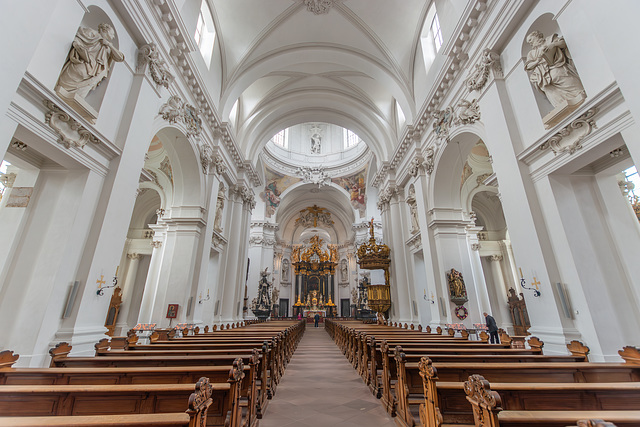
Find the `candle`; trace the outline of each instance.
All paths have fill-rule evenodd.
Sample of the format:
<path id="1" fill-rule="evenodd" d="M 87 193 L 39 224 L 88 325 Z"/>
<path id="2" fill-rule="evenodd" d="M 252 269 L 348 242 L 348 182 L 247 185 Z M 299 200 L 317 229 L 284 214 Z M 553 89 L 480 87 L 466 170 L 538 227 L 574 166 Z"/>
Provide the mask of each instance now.
<path id="1" fill-rule="evenodd" d="M 523 276 L 521 268 L 519 268 L 520 273 L 521 277 L 522 279 L 523 277 Z"/>
<path id="2" fill-rule="evenodd" d="M 117 276 L 118 275 L 119 265 L 118 265 L 116 269 L 116 271 L 115 275 Z"/>

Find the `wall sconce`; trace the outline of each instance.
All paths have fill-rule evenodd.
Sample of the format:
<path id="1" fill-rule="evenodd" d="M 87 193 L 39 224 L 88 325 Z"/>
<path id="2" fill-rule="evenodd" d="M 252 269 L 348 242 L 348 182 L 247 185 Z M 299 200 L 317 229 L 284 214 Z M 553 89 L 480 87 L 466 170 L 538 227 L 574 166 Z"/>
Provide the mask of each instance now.
<path id="1" fill-rule="evenodd" d="M 118 266 L 116 270 L 116 272 L 113 278 L 112 285 L 108 286 L 103 286 L 107 283 L 104 279 L 104 275 L 101 274 L 101 275 L 100 279 L 96 282 L 98 285 L 98 289 L 96 293 L 99 297 L 104 295 L 104 289 L 107 289 L 116 287 L 118 283 L 117 278 L 117 277 L 119 266 Z"/>
<path id="2" fill-rule="evenodd" d="M 533 278 L 534 280 L 532 283 L 533 287 L 527 287 L 526 285 L 526 281 L 523 276 L 521 268 L 519 269 L 521 276 L 520 284 L 523 289 L 528 290 L 532 290 L 535 298 L 541 296 L 541 293 L 539 289 L 539 285 L 542 284 L 536 279 L 535 275 Z"/>
<path id="3" fill-rule="evenodd" d="M 427 298 L 426 289 L 424 291 L 424 300 L 430 302 L 432 304 L 436 303 L 435 302 L 434 295 L 435 294 L 431 293 L 431 298 Z"/>
<path id="4" fill-rule="evenodd" d="M 206 301 L 210 300 L 209 289 L 207 289 L 207 293 L 206 298 L 203 298 L 202 295 L 202 291 L 200 294 L 198 303 L 201 304 L 205 301 Z"/>

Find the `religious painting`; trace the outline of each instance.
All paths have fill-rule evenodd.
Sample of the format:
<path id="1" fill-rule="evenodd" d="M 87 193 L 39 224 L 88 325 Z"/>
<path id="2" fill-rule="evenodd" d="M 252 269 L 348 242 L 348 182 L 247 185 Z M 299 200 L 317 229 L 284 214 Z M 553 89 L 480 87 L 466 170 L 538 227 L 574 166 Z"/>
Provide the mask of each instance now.
<path id="1" fill-rule="evenodd" d="M 359 211 L 361 217 L 365 216 L 366 204 L 365 192 L 366 190 L 366 175 L 367 169 L 366 167 L 353 175 L 331 179 L 333 182 L 346 190 L 350 195 L 351 204 L 353 208 Z"/>
<path id="2" fill-rule="evenodd" d="M 288 176 L 274 171 L 268 168 L 265 168 L 265 179 L 266 183 L 264 191 L 260 193 L 260 196 L 266 204 L 266 217 L 271 217 L 275 212 L 281 201 L 280 196 L 284 191 L 292 185 L 300 181 L 300 178 Z"/>
<path id="3" fill-rule="evenodd" d="M 168 308 L 166 318 L 172 319 L 177 317 L 177 314 L 179 305 L 177 304 L 168 304 Z"/>

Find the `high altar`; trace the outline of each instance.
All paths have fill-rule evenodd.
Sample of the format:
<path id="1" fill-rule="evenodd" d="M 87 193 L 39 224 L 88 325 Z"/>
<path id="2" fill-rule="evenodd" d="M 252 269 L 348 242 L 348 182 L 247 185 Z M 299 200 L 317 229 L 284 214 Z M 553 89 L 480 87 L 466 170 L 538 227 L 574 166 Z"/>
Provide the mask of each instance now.
<path id="1" fill-rule="evenodd" d="M 292 256 L 295 275 L 295 296 L 294 313 L 303 313 L 305 316 L 319 314 L 323 317 L 333 317 L 337 311 L 333 300 L 335 296 L 334 283 L 335 268 L 337 264 L 337 248 L 333 245 L 327 245 L 328 250 L 322 250 L 323 241 L 319 236 L 315 236 L 310 239 L 310 246 L 306 248 L 302 247 L 293 247 Z"/>

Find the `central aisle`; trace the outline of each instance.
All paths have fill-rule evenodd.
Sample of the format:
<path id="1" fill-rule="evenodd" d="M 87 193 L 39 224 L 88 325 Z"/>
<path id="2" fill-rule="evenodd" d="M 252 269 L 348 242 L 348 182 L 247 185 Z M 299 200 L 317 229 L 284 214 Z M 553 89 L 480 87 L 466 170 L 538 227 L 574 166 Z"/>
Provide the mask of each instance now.
<path id="1" fill-rule="evenodd" d="M 374 397 L 357 373 L 325 331 L 323 326 L 316 328 L 308 324 L 303 337 L 291 360 L 279 385 L 275 396 L 268 406 L 264 417 L 258 424 L 262 427 L 316 427 L 395 426 L 393 419 L 386 413 L 379 400 Z"/>

